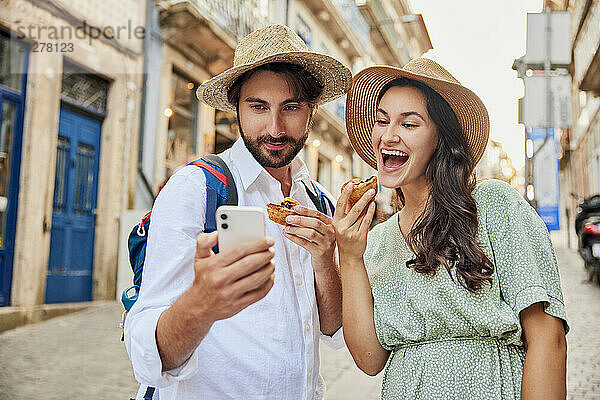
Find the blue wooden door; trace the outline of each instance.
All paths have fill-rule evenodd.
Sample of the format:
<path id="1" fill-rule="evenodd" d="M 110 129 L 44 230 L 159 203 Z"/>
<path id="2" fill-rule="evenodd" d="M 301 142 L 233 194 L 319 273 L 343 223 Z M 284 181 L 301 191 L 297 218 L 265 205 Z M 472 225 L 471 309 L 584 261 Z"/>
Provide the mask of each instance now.
<path id="1" fill-rule="evenodd" d="M 10 304 L 13 262 L 20 174 L 20 165 L 23 129 L 23 122 L 28 63 L 29 47 L 27 43 L 10 37 L 0 29 L 0 306 L 5 306 Z"/>
<path id="2" fill-rule="evenodd" d="M 19 187 L 19 177 L 22 130 L 22 105 L 6 93 L 0 93 L 0 226 L 0 306 L 8 305 L 10 301 L 10 295 L 13 257 Z"/>
<path id="3" fill-rule="evenodd" d="M 101 128 L 101 122 L 62 108 L 60 115 L 51 234 L 50 252 L 46 291 L 46 303 L 87 301 L 91 300 L 96 204 Z"/>

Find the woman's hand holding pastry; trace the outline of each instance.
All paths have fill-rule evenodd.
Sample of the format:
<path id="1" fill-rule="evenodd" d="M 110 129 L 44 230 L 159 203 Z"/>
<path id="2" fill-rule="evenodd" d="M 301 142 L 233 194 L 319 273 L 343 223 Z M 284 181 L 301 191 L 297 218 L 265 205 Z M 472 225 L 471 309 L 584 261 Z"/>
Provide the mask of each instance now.
<path id="1" fill-rule="evenodd" d="M 352 206 L 349 205 L 349 200 L 355 185 L 346 185 L 343 189 L 337 203 L 333 219 L 333 223 L 340 256 L 340 260 L 361 260 L 366 249 L 367 233 L 375 211 L 375 206 L 374 197 L 377 191 L 370 189 Z"/>

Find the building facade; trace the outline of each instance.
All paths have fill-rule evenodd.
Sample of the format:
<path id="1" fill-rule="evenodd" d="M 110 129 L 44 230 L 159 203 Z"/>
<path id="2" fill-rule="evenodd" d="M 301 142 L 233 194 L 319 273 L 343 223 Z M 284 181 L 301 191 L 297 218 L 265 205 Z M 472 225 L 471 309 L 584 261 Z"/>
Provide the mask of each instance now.
<path id="1" fill-rule="evenodd" d="M 554 0 L 545 2 L 545 6 L 549 7 L 554 11 L 569 11 L 571 15 L 571 28 L 572 60 L 569 70 L 572 80 L 572 103 L 573 129 L 564 131 L 560 140 L 561 150 L 561 197 L 566 230 L 569 245 L 575 248 L 577 244 L 574 225 L 578 204 L 583 199 L 600 193 L 600 112 L 600 23 L 600 0 Z"/>
<path id="2" fill-rule="evenodd" d="M 13 306 L 2 310 L 5 314 L 13 310 L 13 321 L 39 319 L 46 311 L 38 306 L 45 304 L 81 302 L 114 297 L 118 248 L 119 215 L 124 205 L 126 174 L 130 150 L 138 129 L 144 29 L 144 0 L 132 0 L 127 2 L 91 0 L 83 3 L 76 0 L 47 1 L 5 0 L 0 5 L 0 107 L 2 111 L 0 185 L 0 217 L 2 224 L 0 243 L 0 306 Z"/>

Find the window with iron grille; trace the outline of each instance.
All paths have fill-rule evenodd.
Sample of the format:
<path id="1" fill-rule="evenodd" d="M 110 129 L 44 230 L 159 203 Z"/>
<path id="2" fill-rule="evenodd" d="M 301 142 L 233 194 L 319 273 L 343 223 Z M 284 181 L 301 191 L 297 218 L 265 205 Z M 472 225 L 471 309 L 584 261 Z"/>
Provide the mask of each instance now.
<path id="1" fill-rule="evenodd" d="M 179 167 L 196 158 L 197 150 L 197 124 L 198 102 L 195 93 L 198 86 L 197 82 L 192 80 L 175 70 L 174 70 L 171 76 L 172 90 L 171 95 L 172 101 L 165 114 L 169 119 L 167 136 L 166 163 L 168 177 Z"/>
<path id="2" fill-rule="evenodd" d="M 75 64 L 65 60 L 63 68 L 62 88 L 61 95 L 64 100 L 102 114 L 106 113 L 109 82 L 102 78 Z"/>
<path id="3" fill-rule="evenodd" d="M 12 40 L 8 37 L 0 34 L 0 85 L 5 86 L 17 92 L 21 92 L 22 86 L 25 52 L 24 47 L 20 41 Z"/>
<path id="4" fill-rule="evenodd" d="M 317 173 L 317 181 L 328 190 L 332 191 L 331 186 L 331 160 L 322 154 L 318 154 Z"/>
<path id="5" fill-rule="evenodd" d="M 297 23 L 297 27 L 296 27 L 298 35 L 301 37 L 306 44 L 309 50 L 311 49 L 312 35 L 311 29 L 310 28 L 302 18 L 298 17 Z"/>

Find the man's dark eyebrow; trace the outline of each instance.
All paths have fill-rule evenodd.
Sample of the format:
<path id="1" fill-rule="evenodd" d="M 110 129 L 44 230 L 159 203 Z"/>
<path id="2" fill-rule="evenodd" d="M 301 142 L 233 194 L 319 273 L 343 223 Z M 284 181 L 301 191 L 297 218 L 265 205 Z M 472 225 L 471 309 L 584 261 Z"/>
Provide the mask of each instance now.
<path id="1" fill-rule="evenodd" d="M 282 106 L 283 106 L 290 103 L 302 103 L 306 102 L 297 97 L 294 98 L 291 98 L 284 101 L 279 105 Z"/>
<path id="2" fill-rule="evenodd" d="M 268 104 L 268 102 L 262 99 L 253 97 L 248 97 L 243 101 L 251 103 L 258 103 L 266 105 Z M 280 106 L 284 106 L 290 103 L 304 103 L 304 101 L 303 101 L 298 98 L 289 98 L 281 103 Z"/>
<path id="3" fill-rule="evenodd" d="M 248 97 L 243 101 L 247 102 L 258 103 L 264 104 L 268 104 L 267 101 L 263 100 L 259 98 L 249 97 Z"/>

